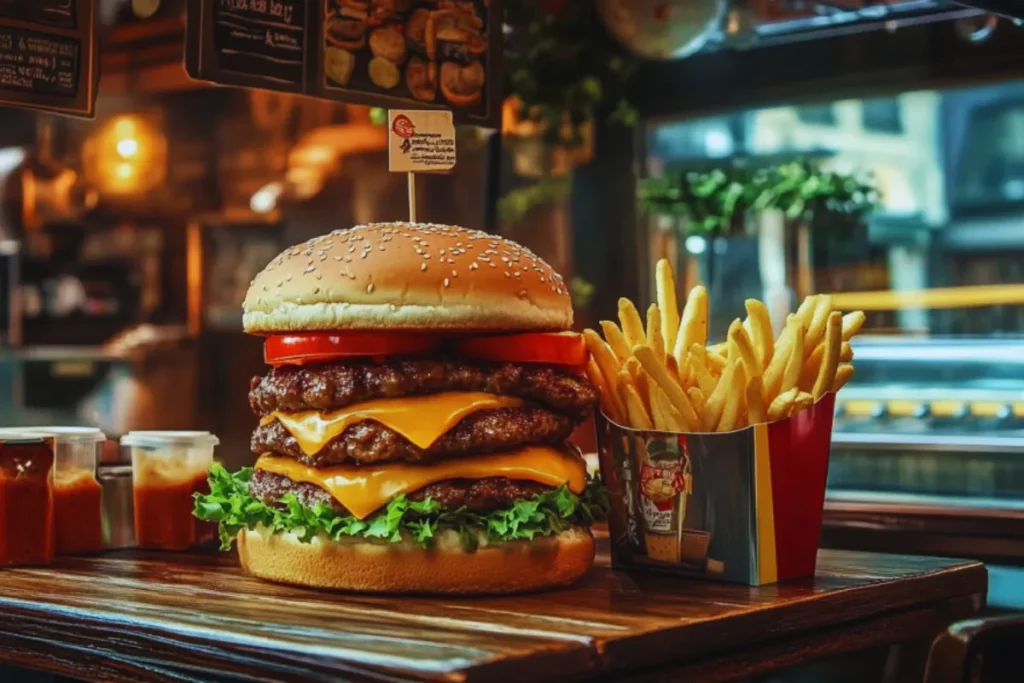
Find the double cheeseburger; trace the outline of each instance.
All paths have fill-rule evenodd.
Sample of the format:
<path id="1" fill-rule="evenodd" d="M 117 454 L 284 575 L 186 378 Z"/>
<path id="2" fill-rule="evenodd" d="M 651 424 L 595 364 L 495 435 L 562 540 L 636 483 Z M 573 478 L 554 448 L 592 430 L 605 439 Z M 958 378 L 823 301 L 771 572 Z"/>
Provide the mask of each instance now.
<path id="1" fill-rule="evenodd" d="M 254 278 L 244 302 L 245 331 L 265 336 L 265 359 L 272 369 L 252 380 L 248 400 L 261 421 L 251 439 L 256 465 L 231 475 L 215 464 L 211 472 L 211 494 L 197 498 L 196 516 L 220 523 L 221 538 L 227 547 L 236 539 L 243 566 L 254 575 L 270 580 L 335 589 L 465 594 L 522 591 L 571 583 L 590 568 L 595 553 L 589 524 L 605 510 L 601 488 L 588 478 L 584 460 L 568 440 L 572 430 L 592 412 L 599 394 L 581 370 L 588 358 L 581 337 L 569 331 L 573 316 L 569 295 L 559 275 L 524 247 L 490 234 L 447 226 L 385 222 L 334 232 L 285 251 Z"/>

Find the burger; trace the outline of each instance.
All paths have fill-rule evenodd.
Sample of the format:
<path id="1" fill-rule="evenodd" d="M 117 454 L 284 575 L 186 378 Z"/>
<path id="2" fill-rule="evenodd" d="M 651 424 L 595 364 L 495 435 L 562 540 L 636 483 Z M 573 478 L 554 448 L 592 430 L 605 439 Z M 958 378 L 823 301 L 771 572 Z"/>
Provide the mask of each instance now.
<path id="1" fill-rule="evenodd" d="M 223 548 L 237 542 L 241 564 L 252 575 L 273 581 L 355 591 L 475 594 L 525 591 L 569 584 L 591 567 L 595 550 L 589 526 L 606 512 L 607 500 L 598 482 L 590 478 L 580 453 L 567 439 L 593 409 L 600 396 L 583 371 L 588 356 L 581 336 L 568 331 L 574 319 L 569 294 L 560 276 L 526 248 L 491 234 L 441 225 L 378 223 L 333 232 L 282 252 L 253 280 L 243 303 L 245 331 L 263 336 L 267 373 L 252 379 L 248 399 L 260 422 L 251 439 L 256 465 L 231 474 L 215 464 L 210 473 L 210 494 L 197 496 L 196 516 L 218 522 Z"/>

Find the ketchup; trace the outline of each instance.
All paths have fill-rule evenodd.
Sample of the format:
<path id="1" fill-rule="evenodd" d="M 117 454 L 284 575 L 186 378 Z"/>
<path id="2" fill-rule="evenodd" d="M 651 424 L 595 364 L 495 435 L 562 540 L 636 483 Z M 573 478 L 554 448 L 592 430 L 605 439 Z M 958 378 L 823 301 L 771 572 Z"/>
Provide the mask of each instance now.
<path id="1" fill-rule="evenodd" d="M 62 475 L 58 474 L 54 482 L 54 536 L 56 553 L 61 555 L 94 553 L 102 550 L 102 489 L 92 472 L 81 470 Z"/>
<path id="2" fill-rule="evenodd" d="M 54 455 L 50 447 L 42 443 L 17 443 L 8 442 L 0 444 L 0 565 L 46 564 L 52 561 L 54 553 L 52 526 L 53 513 L 52 478 Z"/>
<path id="3" fill-rule="evenodd" d="M 137 545 L 142 548 L 173 550 L 185 550 L 196 544 L 200 537 L 208 533 L 207 524 L 195 519 L 192 514 L 194 506 L 194 494 L 208 492 L 207 473 L 201 472 L 189 479 L 166 483 L 160 482 L 137 484 L 134 488 L 134 505 L 135 529 Z"/>

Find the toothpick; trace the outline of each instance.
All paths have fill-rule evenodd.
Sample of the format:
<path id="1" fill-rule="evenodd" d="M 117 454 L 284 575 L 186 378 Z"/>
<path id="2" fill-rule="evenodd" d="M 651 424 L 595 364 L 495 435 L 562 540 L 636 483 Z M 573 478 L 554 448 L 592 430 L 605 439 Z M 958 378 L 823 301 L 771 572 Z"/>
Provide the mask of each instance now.
<path id="1" fill-rule="evenodd" d="M 417 223 L 416 204 L 416 196 L 415 173 L 409 172 L 408 174 L 408 191 L 409 211 L 410 223 Z"/>

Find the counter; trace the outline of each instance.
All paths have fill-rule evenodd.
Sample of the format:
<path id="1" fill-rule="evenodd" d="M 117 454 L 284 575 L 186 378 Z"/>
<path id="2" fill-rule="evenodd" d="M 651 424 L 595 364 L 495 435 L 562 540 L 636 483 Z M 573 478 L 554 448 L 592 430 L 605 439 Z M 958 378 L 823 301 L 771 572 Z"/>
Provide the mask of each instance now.
<path id="1" fill-rule="evenodd" d="M 655 674 L 659 680 L 715 681 L 732 680 L 833 655 L 908 641 L 927 642 L 954 620 L 971 616 L 982 604 L 987 582 L 985 567 L 975 562 L 822 550 L 815 579 L 759 588 L 692 581 L 650 574 L 626 574 L 611 570 L 604 550 L 592 572 L 575 587 L 532 595 L 481 599 L 388 597 L 318 592 L 261 582 L 243 574 L 231 554 L 166 554 L 126 551 L 90 558 L 67 558 L 50 567 L 6 570 L 0 605 L 0 661 L 82 678 L 118 681 L 259 679 L 264 680 L 573 680 Z M 921 680 L 918 670 L 905 680 Z"/>

